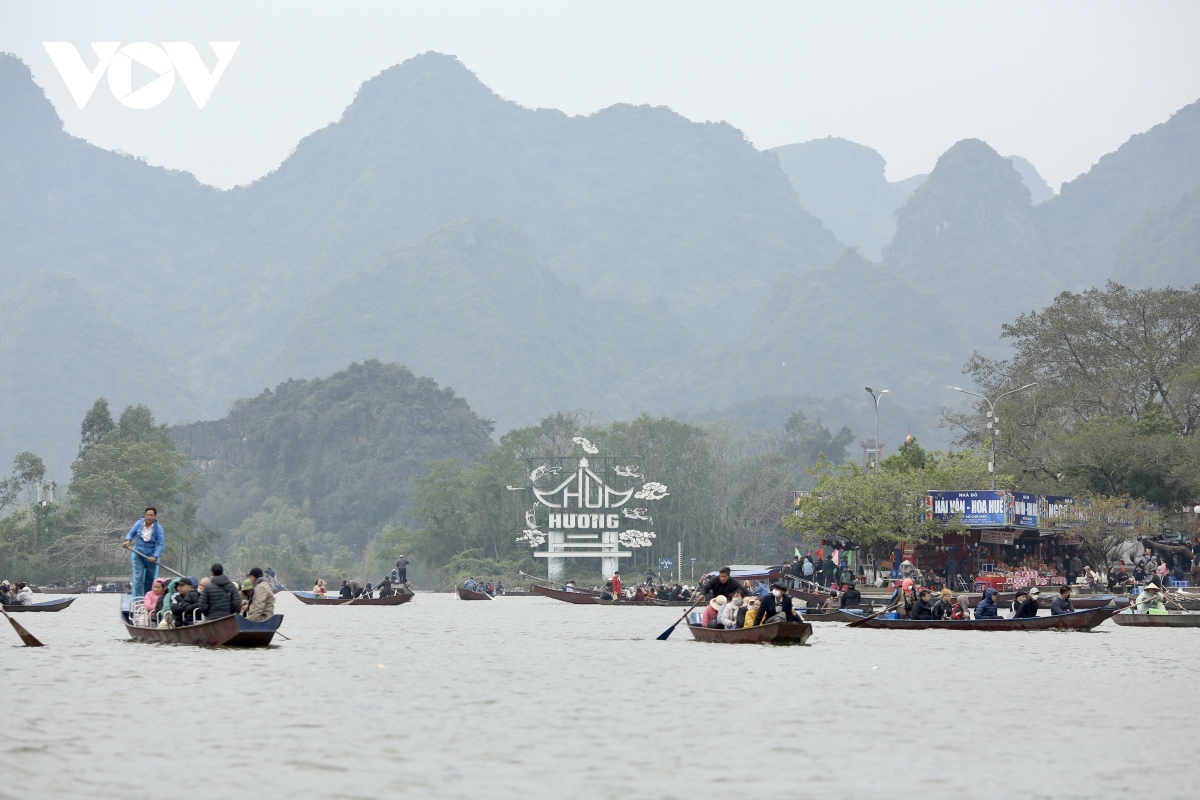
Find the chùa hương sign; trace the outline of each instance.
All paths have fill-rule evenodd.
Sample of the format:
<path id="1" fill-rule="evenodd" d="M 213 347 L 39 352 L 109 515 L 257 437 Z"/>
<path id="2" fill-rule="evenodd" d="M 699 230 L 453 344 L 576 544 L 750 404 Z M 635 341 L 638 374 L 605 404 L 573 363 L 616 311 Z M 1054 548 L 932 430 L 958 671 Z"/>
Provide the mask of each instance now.
<path id="1" fill-rule="evenodd" d="M 533 506 L 525 514 L 526 528 L 516 540 L 537 548 L 544 544 L 547 548 L 534 553 L 536 558 L 546 558 L 550 578 L 561 578 L 566 558 L 600 558 L 603 575 L 607 578 L 617 571 L 618 559 L 632 556 L 632 549 L 651 546 L 657 534 L 647 529 L 654 523 L 648 507 L 634 505 L 634 501 L 645 501 L 648 506 L 668 495 L 667 486 L 654 482 L 645 482 L 638 466 L 616 464 L 613 458 L 590 459 L 586 456 L 578 459 L 548 459 L 529 470 L 528 485 L 534 500 Z M 598 448 L 583 436 L 574 440 L 590 457 L 598 454 Z M 624 487 L 610 485 L 617 480 L 644 480 Z M 593 460 L 603 463 L 603 468 L 593 464 Z M 564 478 L 563 471 L 574 466 Z"/>

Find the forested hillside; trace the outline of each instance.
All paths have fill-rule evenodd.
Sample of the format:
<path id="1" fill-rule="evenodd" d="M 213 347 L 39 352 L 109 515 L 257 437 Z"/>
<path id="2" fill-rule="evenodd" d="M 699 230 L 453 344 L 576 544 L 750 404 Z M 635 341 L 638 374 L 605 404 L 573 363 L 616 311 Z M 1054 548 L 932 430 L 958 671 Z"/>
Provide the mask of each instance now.
<path id="1" fill-rule="evenodd" d="M 429 461 L 452 459 L 465 464 L 479 461 L 490 449 L 491 423 L 475 415 L 464 399 L 427 378 L 419 378 L 403 367 L 371 361 L 354 365 L 323 380 L 285 382 L 251 399 L 237 401 L 227 418 L 174 427 L 171 432 L 181 452 L 202 472 L 200 519 L 228 535 L 223 546 L 234 560 L 251 551 L 268 563 L 283 564 L 309 557 L 355 565 L 366 547 L 388 526 L 410 520 L 413 479 L 428 472 Z"/>

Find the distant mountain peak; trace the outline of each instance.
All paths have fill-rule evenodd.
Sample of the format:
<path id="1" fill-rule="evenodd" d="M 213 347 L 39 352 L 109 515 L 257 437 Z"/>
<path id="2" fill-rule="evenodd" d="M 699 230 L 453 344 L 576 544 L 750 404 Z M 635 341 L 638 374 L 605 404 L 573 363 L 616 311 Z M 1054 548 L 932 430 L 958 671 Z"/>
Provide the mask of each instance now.
<path id="1" fill-rule="evenodd" d="M 56 133 L 63 131 L 63 124 L 52 104 L 34 80 L 30 70 L 23 60 L 13 54 L 0 52 L 0 134 L 6 138 L 19 131 L 33 132 L 37 134 Z"/>
<path id="2" fill-rule="evenodd" d="M 431 51 L 415 56 L 388 68 L 362 84 L 352 104 L 346 109 L 343 118 L 348 119 L 365 112 L 389 111 L 397 109 L 430 108 L 447 105 L 494 103 L 507 103 L 489 88 L 455 56 Z"/>

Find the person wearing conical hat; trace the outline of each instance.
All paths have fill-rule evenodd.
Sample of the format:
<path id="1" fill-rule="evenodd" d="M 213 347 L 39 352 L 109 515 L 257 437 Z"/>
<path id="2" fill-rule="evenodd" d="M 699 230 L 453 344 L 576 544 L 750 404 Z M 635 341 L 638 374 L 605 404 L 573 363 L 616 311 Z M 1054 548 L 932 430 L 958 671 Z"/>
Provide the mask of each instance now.
<path id="1" fill-rule="evenodd" d="M 1135 606 L 1136 613 L 1149 614 L 1152 609 L 1166 612 L 1166 608 L 1159 585 L 1153 583 L 1149 583 L 1143 588 L 1142 592 L 1138 595 Z"/>

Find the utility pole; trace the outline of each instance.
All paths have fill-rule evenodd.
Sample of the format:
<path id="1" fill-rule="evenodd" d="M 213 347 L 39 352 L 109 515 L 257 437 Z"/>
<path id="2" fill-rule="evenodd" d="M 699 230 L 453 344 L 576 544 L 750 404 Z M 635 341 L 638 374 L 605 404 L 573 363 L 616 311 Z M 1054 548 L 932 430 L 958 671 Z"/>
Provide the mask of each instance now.
<path id="1" fill-rule="evenodd" d="M 988 419 L 986 427 L 991 431 L 990 442 L 990 459 L 988 467 L 991 478 L 991 490 L 996 490 L 995 465 L 995 438 L 999 428 L 993 426 L 998 426 L 1000 420 L 995 414 L 995 408 L 999 401 L 1008 395 L 1039 385 L 1035 382 L 1001 394 L 993 401 L 981 394 L 965 390 L 958 387 L 951 386 L 947 387 L 959 392 L 981 398 L 988 404 Z"/>
<path id="2" fill-rule="evenodd" d="M 878 468 L 879 464 L 880 456 L 879 427 L 879 404 L 882 399 L 883 395 L 889 392 L 889 390 L 881 390 L 878 397 L 870 386 L 864 388 L 873 398 L 875 405 L 875 414 L 876 418 L 874 448 L 874 457 L 873 469 Z"/>

